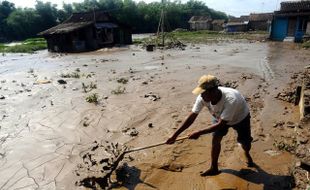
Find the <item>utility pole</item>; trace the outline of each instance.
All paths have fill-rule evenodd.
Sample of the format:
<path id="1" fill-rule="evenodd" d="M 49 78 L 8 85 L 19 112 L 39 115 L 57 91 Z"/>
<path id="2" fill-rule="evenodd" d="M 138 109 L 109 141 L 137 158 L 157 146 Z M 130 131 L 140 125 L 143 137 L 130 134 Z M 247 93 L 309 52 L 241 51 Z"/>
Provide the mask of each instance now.
<path id="1" fill-rule="evenodd" d="M 165 46 L 165 42 L 164 31 L 164 23 L 165 17 L 164 8 L 165 4 L 164 6 L 164 0 L 162 0 L 162 4 L 161 17 L 161 28 L 162 38 L 162 42 L 163 48 Z"/>

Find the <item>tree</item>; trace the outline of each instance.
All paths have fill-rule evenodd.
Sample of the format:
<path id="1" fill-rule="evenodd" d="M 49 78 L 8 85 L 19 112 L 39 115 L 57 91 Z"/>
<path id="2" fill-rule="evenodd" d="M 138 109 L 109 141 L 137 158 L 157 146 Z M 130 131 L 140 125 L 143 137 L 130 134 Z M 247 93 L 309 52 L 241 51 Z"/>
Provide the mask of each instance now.
<path id="1" fill-rule="evenodd" d="M 15 6 L 14 4 L 7 1 L 2 1 L 0 5 L 0 42 L 4 42 L 8 40 L 7 36 L 8 36 L 9 32 L 10 33 L 7 27 L 7 25 L 6 20 L 11 13 L 15 10 Z"/>
<path id="2" fill-rule="evenodd" d="M 39 16 L 39 22 L 37 23 L 42 30 L 44 30 L 56 25 L 57 23 L 57 5 L 55 4 L 53 5 L 49 2 L 44 3 L 41 1 L 37 0 L 36 3 L 35 8 L 36 12 Z"/>
<path id="3" fill-rule="evenodd" d="M 38 15 L 34 9 L 31 9 L 27 8 L 23 9 L 19 8 L 12 12 L 7 19 L 7 24 L 8 28 L 13 32 L 10 34 L 10 38 L 16 40 L 22 40 L 29 37 L 34 37 L 40 31 L 40 27 L 36 24 L 40 22 L 40 15 Z"/>

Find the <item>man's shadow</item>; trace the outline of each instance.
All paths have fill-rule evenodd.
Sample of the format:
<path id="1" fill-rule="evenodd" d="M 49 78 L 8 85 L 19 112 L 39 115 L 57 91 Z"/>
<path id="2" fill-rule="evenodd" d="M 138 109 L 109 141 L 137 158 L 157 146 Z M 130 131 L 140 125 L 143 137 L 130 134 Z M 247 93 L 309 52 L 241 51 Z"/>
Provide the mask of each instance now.
<path id="1" fill-rule="evenodd" d="M 114 187 L 120 186 L 125 187 L 129 190 L 134 190 L 138 184 L 142 183 L 143 184 L 153 189 L 157 189 L 157 187 L 156 187 L 151 184 L 145 182 L 140 179 L 141 171 L 141 170 L 133 166 L 128 166 L 126 162 L 125 164 L 124 164 L 116 170 L 116 180 L 118 181 L 111 186 Z"/>
<path id="2" fill-rule="evenodd" d="M 234 170 L 230 169 L 226 169 L 220 170 L 224 173 L 232 174 L 250 182 L 256 184 L 263 184 L 263 189 L 266 190 L 291 190 L 295 186 L 295 182 L 293 177 L 291 176 L 285 176 L 269 174 L 262 169 L 256 164 L 252 167 L 256 169 L 242 169 L 239 171 Z"/>

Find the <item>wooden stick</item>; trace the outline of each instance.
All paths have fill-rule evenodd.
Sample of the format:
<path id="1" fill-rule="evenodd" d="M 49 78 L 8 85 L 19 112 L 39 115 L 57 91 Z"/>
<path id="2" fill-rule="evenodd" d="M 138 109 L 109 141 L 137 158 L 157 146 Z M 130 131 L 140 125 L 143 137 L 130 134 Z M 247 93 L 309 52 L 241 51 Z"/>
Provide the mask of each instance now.
<path id="1" fill-rule="evenodd" d="M 163 145 L 167 144 L 165 143 L 167 142 L 163 142 L 159 143 L 143 147 L 140 147 L 125 151 L 125 153 L 129 153 L 138 151 L 147 149 L 152 148 Z M 188 136 L 184 137 L 182 137 L 175 140 L 175 141 L 179 141 L 183 140 L 188 139 Z"/>

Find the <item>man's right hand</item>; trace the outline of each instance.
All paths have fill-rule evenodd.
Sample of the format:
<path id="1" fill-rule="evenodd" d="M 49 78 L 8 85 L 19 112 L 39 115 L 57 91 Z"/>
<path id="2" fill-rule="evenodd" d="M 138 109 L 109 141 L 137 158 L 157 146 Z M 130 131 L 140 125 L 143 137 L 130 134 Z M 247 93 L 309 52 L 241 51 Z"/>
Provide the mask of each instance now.
<path id="1" fill-rule="evenodd" d="M 176 141 L 176 137 L 170 137 L 166 142 L 166 144 L 172 144 Z"/>

